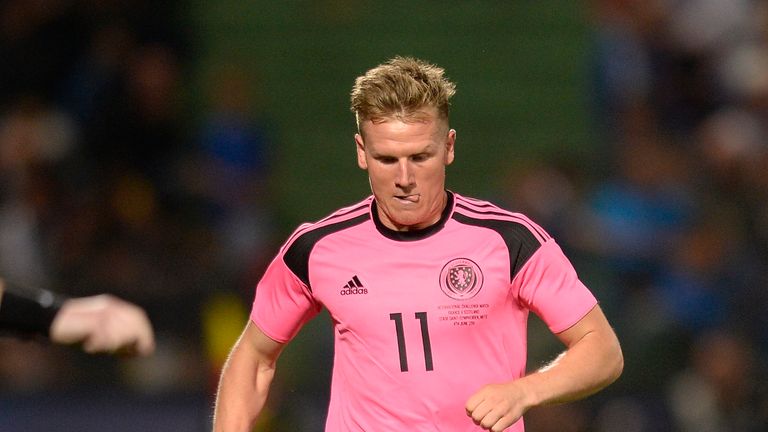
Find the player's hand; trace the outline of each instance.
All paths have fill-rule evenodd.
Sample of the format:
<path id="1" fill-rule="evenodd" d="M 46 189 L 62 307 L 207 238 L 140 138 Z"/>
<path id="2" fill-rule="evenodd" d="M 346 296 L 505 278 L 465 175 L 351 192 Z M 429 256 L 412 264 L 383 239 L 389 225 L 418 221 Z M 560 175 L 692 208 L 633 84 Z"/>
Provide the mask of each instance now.
<path id="1" fill-rule="evenodd" d="M 515 382 L 501 384 L 490 384 L 483 387 L 469 398 L 466 404 L 467 415 L 471 417 L 475 423 L 485 430 L 500 432 L 514 424 L 524 413 L 528 408 L 523 388 Z"/>
<path id="2" fill-rule="evenodd" d="M 133 355 L 149 355 L 154 351 L 155 345 L 153 328 L 144 310 L 138 306 L 110 295 L 99 295 L 90 297 L 74 298 L 66 300 L 54 319 L 50 329 L 50 337 L 53 342 L 61 344 L 82 344 L 83 350 L 89 353 L 103 353 Z"/>

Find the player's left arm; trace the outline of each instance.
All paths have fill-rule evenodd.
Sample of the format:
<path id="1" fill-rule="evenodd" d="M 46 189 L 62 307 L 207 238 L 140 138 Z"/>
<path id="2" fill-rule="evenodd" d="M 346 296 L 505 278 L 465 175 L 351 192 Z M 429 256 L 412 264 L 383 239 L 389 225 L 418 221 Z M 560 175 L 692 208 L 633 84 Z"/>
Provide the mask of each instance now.
<path id="1" fill-rule="evenodd" d="M 536 406 L 574 401 L 590 395 L 609 385 L 619 377 L 623 369 L 623 356 L 618 339 L 599 306 L 595 306 L 589 313 L 568 329 L 556 335 L 568 348 L 552 362 L 539 370 L 520 379 L 506 383 L 486 385 L 468 399 L 466 406 L 467 414 L 484 429 L 499 432 L 512 425 L 529 409 Z"/>

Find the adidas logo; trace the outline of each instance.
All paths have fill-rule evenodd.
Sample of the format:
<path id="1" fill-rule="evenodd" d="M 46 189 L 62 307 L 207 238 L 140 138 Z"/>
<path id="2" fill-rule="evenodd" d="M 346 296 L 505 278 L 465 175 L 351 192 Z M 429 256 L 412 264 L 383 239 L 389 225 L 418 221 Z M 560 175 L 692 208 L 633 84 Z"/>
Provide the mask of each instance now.
<path id="1" fill-rule="evenodd" d="M 367 288 L 364 288 L 362 284 L 357 275 L 355 275 L 340 291 L 340 295 L 348 295 L 367 294 L 368 292 Z"/>

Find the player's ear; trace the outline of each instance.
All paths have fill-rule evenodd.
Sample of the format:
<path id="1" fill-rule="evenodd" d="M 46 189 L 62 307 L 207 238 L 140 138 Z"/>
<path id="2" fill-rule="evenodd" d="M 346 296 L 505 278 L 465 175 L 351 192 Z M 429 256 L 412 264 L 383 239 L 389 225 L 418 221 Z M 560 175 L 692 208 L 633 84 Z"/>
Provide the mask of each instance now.
<path id="1" fill-rule="evenodd" d="M 357 158 L 358 166 L 362 169 L 366 171 L 368 167 L 365 153 L 365 145 L 361 134 L 356 133 L 354 137 L 355 142 L 356 146 Z"/>
<path id="2" fill-rule="evenodd" d="M 445 159 L 444 161 L 445 165 L 450 165 L 454 161 L 455 155 L 454 150 L 455 148 L 456 132 L 454 129 L 450 129 L 447 135 L 445 144 L 446 148 Z"/>

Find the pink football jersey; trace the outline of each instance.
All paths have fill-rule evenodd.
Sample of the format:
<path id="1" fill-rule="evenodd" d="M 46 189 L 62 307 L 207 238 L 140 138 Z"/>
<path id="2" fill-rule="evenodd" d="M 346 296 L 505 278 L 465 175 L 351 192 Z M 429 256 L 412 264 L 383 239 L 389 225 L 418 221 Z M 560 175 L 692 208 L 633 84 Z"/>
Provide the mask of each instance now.
<path id="1" fill-rule="evenodd" d="M 575 324 L 595 306 L 597 300 L 578 279 L 575 271 L 551 236 L 525 216 L 498 208 L 492 204 L 448 192 L 449 201 L 439 223 L 420 231 L 398 232 L 386 228 L 379 219 L 373 197 L 338 211 L 321 221 L 300 226 L 286 242 L 258 285 L 250 319 L 266 334 L 278 342 L 289 342 L 306 322 L 325 307 L 334 323 L 335 347 L 331 395 L 325 430 L 334 432 L 385 431 L 480 431 L 465 411 L 466 399 L 486 384 L 512 381 L 524 375 L 526 367 L 526 330 L 529 310 L 537 314 L 555 334 Z M 522 419 L 507 431 L 524 431 Z"/>

